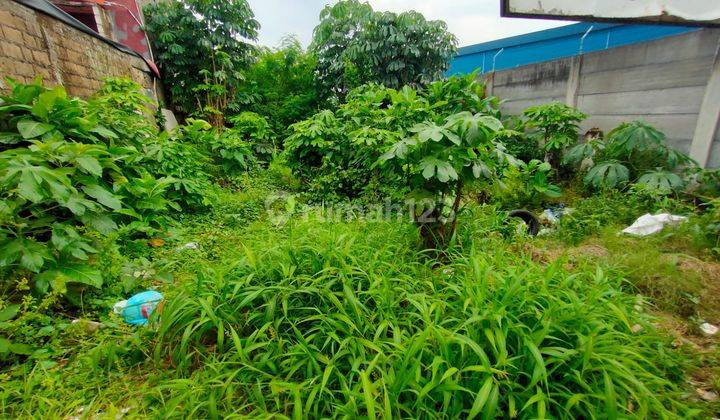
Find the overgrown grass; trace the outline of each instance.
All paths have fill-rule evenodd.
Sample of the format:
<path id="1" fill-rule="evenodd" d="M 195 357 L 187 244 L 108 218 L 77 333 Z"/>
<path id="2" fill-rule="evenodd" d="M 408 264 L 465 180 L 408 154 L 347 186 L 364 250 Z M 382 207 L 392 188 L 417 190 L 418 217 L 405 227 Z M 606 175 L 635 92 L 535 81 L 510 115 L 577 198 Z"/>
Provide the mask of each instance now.
<path id="1" fill-rule="evenodd" d="M 152 390 L 160 414 L 204 417 L 230 413 L 257 416 L 279 413 L 287 416 L 410 417 L 462 417 L 506 415 L 524 417 L 664 417 L 688 413 L 674 382 L 682 375 L 666 342 L 655 333 L 637 298 L 621 291 L 622 279 L 600 271 L 570 274 L 558 265 L 542 267 L 504 247 L 501 239 L 481 247 L 471 245 L 442 265 L 413 250 L 414 234 L 406 225 L 383 223 L 323 223 L 297 221 L 285 227 L 286 238 L 246 247 L 236 262 L 198 267 L 197 281 L 167 303 L 160 321 L 154 355 L 155 363 L 178 372 L 182 378 Z M 632 333 L 634 324 L 642 325 L 644 330 Z"/>
<path id="2" fill-rule="evenodd" d="M 617 263 L 580 258 L 537 261 L 525 244 L 548 245 L 518 234 L 492 206 L 469 206 L 463 216 L 457 238 L 441 261 L 419 250 L 416 228 L 408 221 L 330 221 L 300 214 L 283 224 L 273 224 L 258 206 L 276 186 L 249 179 L 224 192 L 215 214 L 186 218 L 183 228 L 167 239 L 167 246 L 151 251 L 174 273 L 174 285 L 162 288 L 167 300 L 154 329 L 132 331 L 110 316 L 97 334 L 68 329 L 63 336 L 72 338 L 64 359 L 51 363 L 29 362 L 3 372 L 0 411 L 5 417 L 130 416 L 206 418 L 233 417 L 463 418 L 468 417 L 567 418 L 674 418 L 695 415 L 697 406 L 685 387 L 686 371 L 714 361 L 674 350 L 671 336 L 656 328 L 651 305 L 638 295 L 631 258 Z M 252 201 L 260 216 L 237 224 L 228 210 Z M 629 238 L 603 242 L 611 255 L 620 255 Z M 637 250 L 651 257 L 656 238 Z M 199 249 L 177 250 L 186 241 L 198 242 Z"/>

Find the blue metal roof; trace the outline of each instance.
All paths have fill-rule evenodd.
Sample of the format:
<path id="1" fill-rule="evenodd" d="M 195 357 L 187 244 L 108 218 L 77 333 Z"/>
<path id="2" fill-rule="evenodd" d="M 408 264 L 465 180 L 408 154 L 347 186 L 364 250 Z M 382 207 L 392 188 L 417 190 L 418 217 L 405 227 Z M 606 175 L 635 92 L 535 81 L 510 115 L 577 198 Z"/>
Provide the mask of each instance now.
<path id="1" fill-rule="evenodd" d="M 467 74 L 479 69 L 481 73 L 515 67 L 595 51 L 662 38 L 668 36 L 699 30 L 700 28 L 670 25 L 655 25 L 588 23 L 584 22 L 526 34 L 459 48 L 457 56 L 451 62 L 447 75 Z"/>

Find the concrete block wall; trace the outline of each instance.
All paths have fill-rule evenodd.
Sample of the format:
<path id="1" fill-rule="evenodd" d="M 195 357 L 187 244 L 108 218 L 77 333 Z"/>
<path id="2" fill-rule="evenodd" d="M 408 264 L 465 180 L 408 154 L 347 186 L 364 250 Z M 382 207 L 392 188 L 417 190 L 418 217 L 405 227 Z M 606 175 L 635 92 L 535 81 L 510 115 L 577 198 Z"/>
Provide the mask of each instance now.
<path id="1" fill-rule="evenodd" d="M 514 68 L 484 75 L 493 95 L 505 100 L 502 106 L 503 111 L 510 114 L 520 114 L 525 107 L 557 100 L 575 106 L 589 116 L 580 127 L 584 131 L 596 126 L 606 132 L 623 122 L 639 119 L 654 125 L 664 132 L 672 146 L 689 154 L 695 141 L 695 150 L 704 150 L 708 144 L 710 150 L 705 163 L 708 167 L 720 167 L 720 132 L 717 128 L 717 113 L 720 109 L 720 98 L 715 99 L 710 86 L 711 76 L 719 70 L 720 29 L 705 29 L 651 41 Z M 707 129 L 702 133 L 700 127 L 703 123 L 707 126 L 708 122 L 715 125 L 712 142 L 707 144 Z M 705 110 L 700 117 L 703 105 Z"/>
<path id="2" fill-rule="evenodd" d="M 71 96 L 89 97 L 99 89 L 105 77 L 129 77 L 144 87 L 150 96 L 155 97 L 153 79 L 146 63 L 138 57 L 121 51 L 102 41 L 41 13 L 10 0 L 0 0 L 0 80 L 9 77 L 22 82 L 30 82 L 39 74 L 47 85 L 63 84 Z M 0 81 L 0 91 L 6 90 L 6 86 Z"/>

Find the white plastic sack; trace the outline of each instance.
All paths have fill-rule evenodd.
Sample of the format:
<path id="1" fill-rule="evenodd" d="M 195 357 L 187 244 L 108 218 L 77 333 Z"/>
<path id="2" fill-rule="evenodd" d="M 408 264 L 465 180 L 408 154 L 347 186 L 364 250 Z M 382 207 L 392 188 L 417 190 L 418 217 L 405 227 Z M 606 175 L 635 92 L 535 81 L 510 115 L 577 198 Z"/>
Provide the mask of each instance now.
<path id="1" fill-rule="evenodd" d="M 646 236 L 660 231 L 664 228 L 665 224 L 674 224 L 686 221 L 687 217 L 668 214 L 668 212 L 656 215 L 646 214 L 638 218 L 633 224 L 622 231 L 624 233 L 640 236 Z"/>

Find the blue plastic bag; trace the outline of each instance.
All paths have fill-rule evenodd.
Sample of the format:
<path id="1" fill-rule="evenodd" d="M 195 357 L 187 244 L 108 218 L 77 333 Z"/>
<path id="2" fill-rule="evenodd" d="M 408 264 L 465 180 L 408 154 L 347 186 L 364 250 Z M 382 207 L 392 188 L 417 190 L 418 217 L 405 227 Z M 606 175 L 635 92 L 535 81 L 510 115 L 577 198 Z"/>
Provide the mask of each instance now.
<path id="1" fill-rule="evenodd" d="M 132 325 L 146 325 L 151 314 L 163 299 L 163 295 L 156 291 L 146 291 L 137 294 L 128 299 L 122 313 L 123 319 L 128 323 Z"/>

